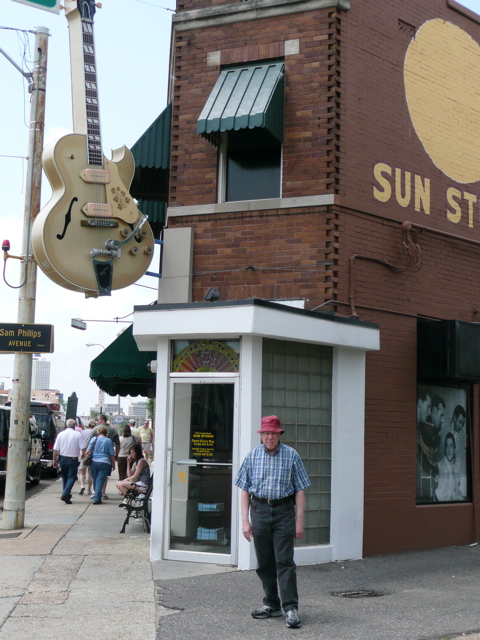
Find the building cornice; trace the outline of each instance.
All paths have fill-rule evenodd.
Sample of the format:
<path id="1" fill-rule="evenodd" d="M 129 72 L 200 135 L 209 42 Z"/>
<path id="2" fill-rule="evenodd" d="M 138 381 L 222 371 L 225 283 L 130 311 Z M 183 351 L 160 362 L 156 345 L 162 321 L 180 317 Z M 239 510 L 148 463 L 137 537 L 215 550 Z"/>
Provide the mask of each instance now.
<path id="1" fill-rule="evenodd" d="M 322 9 L 335 8 L 346 11 L 350 9 L 350 0 L 248 0 L 243 2 L 221 5 L 177 13 L 173 18 L 173 23 L 175 31 L 184 31 L 259 19 Z"/>

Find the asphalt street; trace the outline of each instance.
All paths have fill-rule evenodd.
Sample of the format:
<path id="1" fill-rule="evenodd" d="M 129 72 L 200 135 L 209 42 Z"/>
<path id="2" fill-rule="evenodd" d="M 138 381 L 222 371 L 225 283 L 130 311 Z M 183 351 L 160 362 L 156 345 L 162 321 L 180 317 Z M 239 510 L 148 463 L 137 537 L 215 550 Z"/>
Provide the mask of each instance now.
<path id="1" fill-rule="evenodd" d="M 287 629 L 283 618 L 253 620 L 249 613 L 260 604 L 262 595 L 259 581 L 254 571 L 241 571 L 169 580 L 156 579 L 156 601 L 164 611 L 159 620 L 157 640 L 261 640 L 291 638 L 334 640 L 417 640 L 450 639 L 480 631 L 480 546 L 450 548 L 367 558 L 362 560 L 298 567 L 298 575 L 302 626 L 299 630 Z"/>

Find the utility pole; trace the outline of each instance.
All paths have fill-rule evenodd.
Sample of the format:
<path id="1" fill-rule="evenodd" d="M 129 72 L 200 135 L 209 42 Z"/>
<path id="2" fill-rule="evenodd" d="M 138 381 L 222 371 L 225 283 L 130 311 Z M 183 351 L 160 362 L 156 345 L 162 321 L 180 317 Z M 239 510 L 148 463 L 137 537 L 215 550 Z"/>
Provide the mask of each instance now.
<path id="1" fill-rule="evenodd" d="M 22 247 L 21 278 L 22 285 L 19 291 L 17 322 L 21 324 L 33 324 L 35 319 L 36 285 L 36 263 L 31 252 L 31 226 L 40 209 L 40 202 L 42 167 L 41 161 L 44 133 L 47 56 L 49 30 L 45 27 L 36 27 L 35 32 L 35 60 L 29 88 L 31 100 L 28 160 L 24 216 L 24 230 Z M 29 426 L 32 362 L 32 354 L 19 352 L 15 354 L 12 387 L 12 401 L 10 417 L 9 443 L 2 528 L 6 530 L 18 529 L 24 527 L 26 474 L 29 438 Z"/>

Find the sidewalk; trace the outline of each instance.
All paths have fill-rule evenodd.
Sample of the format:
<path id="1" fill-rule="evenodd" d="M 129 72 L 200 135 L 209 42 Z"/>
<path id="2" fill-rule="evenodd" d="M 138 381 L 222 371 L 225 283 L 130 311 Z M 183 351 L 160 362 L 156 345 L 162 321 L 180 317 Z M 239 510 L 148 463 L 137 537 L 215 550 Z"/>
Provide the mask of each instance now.
<path id="1" fill-rule="evenodd" d="M 131 519 L 125 534 L 119 534 L 125 515 L 112 478 L 109 482 L 108 493 L 111 499 L 98 506 L 91 506 L 89 496 L 78 496 L 79 484 L 74 485 L 73 504 L 65 505 L 60 499 L 62 484 L 60 480 L 28 500 L 26 504 L 25 528 L 15 532 L 0 530 L 0 638 L 7 640 L 26 640 L 33 637 L 37 640 L 89 638 L 143 640 L 155 639 L 156 618 L 152 569 L 149 560 L 149 534 L 143 531 L 142 523 Z"/>
<path id="2" fill-rule="evenodd" d="M 15 532 L 0 530 L 0 640 L 54 640 L 76 640 L 80 637 L 107 640 L 280 640 L 293 637 L 311 640 L 480 640 L 480 546 L 455 547 L 302 567 L 298 568 L 302 629 L 287 630 L 283 618 L 253 620 L 249 612 L 261 602 L 261 587 L 255 571 L 238 571 L 231 567 L 181 562 L 149 562 L 149 537 L 140 523 L 132 519 L 124 534 L 119 533 L 125 516 L 112 479 L 107 492 L 111 499 L 98 506 L 91 505 L 88 496 L 78 496 L 78 484 L 74 486 L 73 505 L 65 505 L 61 500 L 61 479 L 26 502 L 26 528 Z M 344 597 L 348 595 L 362 595 L 374 591 L 377 597 Z"/>

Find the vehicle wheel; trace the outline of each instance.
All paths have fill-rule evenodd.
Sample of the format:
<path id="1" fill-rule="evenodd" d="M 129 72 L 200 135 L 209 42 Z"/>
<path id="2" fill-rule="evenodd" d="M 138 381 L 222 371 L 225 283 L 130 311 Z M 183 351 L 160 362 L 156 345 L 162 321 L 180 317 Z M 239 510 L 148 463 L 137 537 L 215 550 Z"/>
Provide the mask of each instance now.
<path id="1" fill-rule="evenodd" d="M 41 468 L 41 462 L 38 462 L 33 468 L 32 474 L 32 479 L 30 482 L 31 485 L 35 486 L 39 484 L 40 483 L 42 466 Z"/>

